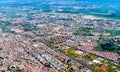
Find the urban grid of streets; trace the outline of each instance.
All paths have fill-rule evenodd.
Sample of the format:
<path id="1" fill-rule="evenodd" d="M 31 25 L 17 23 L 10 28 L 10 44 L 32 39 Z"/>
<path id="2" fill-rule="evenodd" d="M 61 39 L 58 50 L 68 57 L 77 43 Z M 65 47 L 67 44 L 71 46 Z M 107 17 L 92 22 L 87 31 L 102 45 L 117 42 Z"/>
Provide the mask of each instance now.
<path id="1" fill-rule="evenodd" d="M 99 64 L 103 64 L 103 71 L 107 69 L 104 65 L 103 62 L 107 62 L 113 64 L 114 69 L 119 72 L 119 55 L 115 53 L 111 52 L 107 52 L 97 51 L 93 49 L 97 46 L 97 41 L 99 40 L 100 36 L 100 35 L 104 29 L 116 30 L 120 30 L 120 22 L 118 21 L 109 20 L 101 18 L 99 18 L 91 16 L 84 16 L 72 14 L 48 14 L 50 13 L 33 14 L 29 15 L 25 14 L 19 14 L 15 16 L 17 17 L 11 18 L 7 18 L 4 16 L 6 15 L 1 13 L 0 16 L 0 72 L 28 72 L 72 72 L 70 71 L 77 72 L 96 72 L 95 67 Z M 91 32 L 93 36 L 81 35 L 82 34 L 78 35 L 73 34 L 80 28 L 91 28 L 96 29 L 97 27 L 97 32 Z M 120 39 L 120 36 L 108 36 L 111 34 L 107 33 L 103 33 L 104 37 L 116 38 Z M 90 60 L 85 56 L 90 56 L 96 57 L 91 60 Z"/>

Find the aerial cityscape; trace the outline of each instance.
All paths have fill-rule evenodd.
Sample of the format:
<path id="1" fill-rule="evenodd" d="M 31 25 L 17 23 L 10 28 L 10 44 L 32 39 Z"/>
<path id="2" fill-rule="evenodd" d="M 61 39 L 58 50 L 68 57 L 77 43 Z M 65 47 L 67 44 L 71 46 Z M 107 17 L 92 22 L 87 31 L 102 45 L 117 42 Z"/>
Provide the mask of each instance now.
<path id="1" fill-rule="evenodd" d="M 120 0 L 0 0 L 0 72 L 120 72 L 120 8 L 119 10 L 120 4 Z"/>

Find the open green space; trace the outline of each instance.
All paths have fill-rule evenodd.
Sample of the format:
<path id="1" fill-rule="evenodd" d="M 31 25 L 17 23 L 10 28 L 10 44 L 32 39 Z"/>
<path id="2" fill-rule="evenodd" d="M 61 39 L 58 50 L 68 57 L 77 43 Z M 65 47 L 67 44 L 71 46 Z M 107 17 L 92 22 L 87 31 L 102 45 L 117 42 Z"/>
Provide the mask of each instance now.
<path id="1" fill-rule="evenodd" d="M 85 54 L 87 55 L 83 56 L 83 58 L 87 59 L 91 61 L 92 61 L 98 58 L 99 57 L 91 54 Z"/>
<path id="2" fill-rule="evenodd" d="M 120 36 L 120 31 L 118 30 L 110 30 L 106 29 L 105 32 L 106 33 L 110 33 L 110 35 L 115 36 Z"/>
<path id="3" fill-rule="evenodd" d="M 120 46 L 116 45 L 118 44 L 116 43 L 115 42 L 111 40 L 99 39 L 98 42 L 98 44 L 96 48 L 94 49 L 96 50 L 108 52 L 112 52 L 117 53 L 120 55 Z"/>

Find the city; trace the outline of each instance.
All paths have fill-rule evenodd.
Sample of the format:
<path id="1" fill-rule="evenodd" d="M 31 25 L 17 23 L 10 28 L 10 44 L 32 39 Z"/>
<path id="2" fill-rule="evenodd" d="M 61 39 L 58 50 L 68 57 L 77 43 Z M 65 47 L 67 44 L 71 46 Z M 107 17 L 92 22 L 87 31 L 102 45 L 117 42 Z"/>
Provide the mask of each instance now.
<path id="1" fill-rule="evenodd" d="M 76 14 L 62 13 L 48 12 L 50 13 L 42 12 L 39 10 L 25 6 L 26 7 L 16 9 L 16 13 L 12 14 L 13 13 L 9 12 L 9 7 L 4 7 L 5 10 L 1 11 L 0 14 L 0 72 L 120 72 L 120 22 L 119 20 L 115 20 L 89 15 L 82 15 Z M 24 12 L 24 10 L 30 12 L 28 13 Z M 23 12 L 19 12 L 19 10 L 21 11 Z"/>

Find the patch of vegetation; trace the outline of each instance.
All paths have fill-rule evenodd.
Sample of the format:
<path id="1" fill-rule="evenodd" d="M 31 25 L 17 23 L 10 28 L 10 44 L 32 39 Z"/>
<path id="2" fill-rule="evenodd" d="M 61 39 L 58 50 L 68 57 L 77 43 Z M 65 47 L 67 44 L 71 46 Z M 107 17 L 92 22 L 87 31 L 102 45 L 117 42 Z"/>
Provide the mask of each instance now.
<path id="1" fill-rule="evenodd" d="M 112 72 L 111 67 L 112 69 L 116 69 L 120 70 L 120 65 L 116 65 L 111 63 L 107 61 L 102 61 L 103 64 L 107 66 L 108 66 L 109 70 L 111 70 Z M 113 72 L 114 72 L 115 71 L 113 71 Z"/>
<path id="2" fill-rule="evenodd" d="M 79 55 L 74 52 L 77 51 L 73 48 L 69 48 L 68 50 L 67 48 L 67 54 L 71 55 L 72 57 L 77 58 Z"/>
<path id="3" fill-rule="evenodd" d="M 75 53 L 75 49 L 71 48 L 70 47 L 67 51 L 67 53 L 71 55 Z"/>
<path id="4" fill-rule="evenodd" d="M 106 33 L 110 33 L 110 35 L 115 36 L 120 36 L 120 31 L 118 30 L 110 30 L 106 29 L 105 31 Z"/>
<path id="5" fill-rule="evenodd" d="M 97 47 L 94 49 L 96 50 L 108 52 L 112 52 L 117 53 L 120 55 L 120 46 L 118 46 L 115 42 L 111 40 L 99 39 Z"/>
<path id="6" fill-rule="evenodd" d="M 118 66 L 111 63 L 107 61 L 102 61 L 102 64 L 97 64 L 92 67 L 98 72 L 115 72 L 116 69 L 120 69 L 119 68 Z"/>
<path id="7" fill-rule="evenodd" d="M 66 48 L 62 49 L 59 49 L 63 51 L 64 51 L 64 52 L 72 57 L 76 58 L 80 56 L 74 52 L 77 50 L 73 48 L 66 49 Z"/>
<path id="8" fill-rule="evenodd" d="M 85 58 L 91 61 L 92 61 L 98 58 L 99 57 L 91 54 L 87 54 L 84 56 L 82 57 Z"/>
<path id="9" fill-rule="evenodd" d="M 93 28 L 87 28 L 81 27 L 83 28 L 76 29 L 78 30 L 74 32 L 74 35 L 78 36 L 76 35 L 88 36 L 92 36 L 94 35 L 90 32 L 94 30 Z"/>
<path id="10" fill-rule="evenodd" d="M 74 70 L 71 66 L 71 68 L 68 69 L 64 72 L 74 72 Z"/>
<path id="11" fill-rule="evenodd" d="M 108 72 L 107 68 L 108 67 L 103 65 L 97 64 L 99 65 L 94 65 L 93 68 L 96 72 Z"/>
<path id="12" fill-rule="evenodd" d="M 13 72 L 23 72 L 21 69 L 17 69 Z"/>

